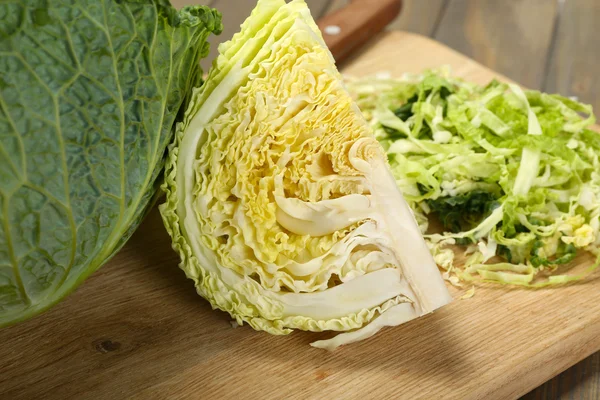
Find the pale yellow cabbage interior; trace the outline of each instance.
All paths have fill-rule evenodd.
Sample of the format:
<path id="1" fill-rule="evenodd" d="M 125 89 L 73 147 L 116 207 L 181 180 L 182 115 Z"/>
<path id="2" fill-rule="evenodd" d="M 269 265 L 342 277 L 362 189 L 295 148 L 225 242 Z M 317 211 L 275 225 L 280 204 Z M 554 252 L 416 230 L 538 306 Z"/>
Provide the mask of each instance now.
<path id="1" fill-rule="evenodd" d="M 181 266 L 196 283 L 197 291 L 217 308 L 228 311 L 237 321 L 274 334 L 290 333 L 291 329 L 353 331 L 312 345 L 329 349 L 370 336 L 383 326 L 397 325 L 449 303 L 450 297 L 412 216 L 388 169 L 384 153 L 345 89 L 333 61 L 303 1 L 261 0 L 239 34 L 219 48 L 220 54 L 205 85 L 195 93 L 183 124 L 178 127 L 176 144 L 171 148 L 166 173 L 167 203 L 161 206 L 162 217 L 182 258 Z"/>

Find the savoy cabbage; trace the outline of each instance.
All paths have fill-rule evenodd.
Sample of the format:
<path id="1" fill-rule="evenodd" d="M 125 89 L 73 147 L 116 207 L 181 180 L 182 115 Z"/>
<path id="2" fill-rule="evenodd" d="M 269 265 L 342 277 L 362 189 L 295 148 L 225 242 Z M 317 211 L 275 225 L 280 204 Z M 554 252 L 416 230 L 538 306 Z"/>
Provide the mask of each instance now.
<path id="1" fill-rule="evenodd" d="M 205 7 L 189 7 L 177 12 L 167 0 L 9 0 L 0 2 L 0 327 L 24 319 L 43 311 L 66 295 L 121 247 L 136 228 L 152 200 L 164 165 L 165 148 L 172 139 L 172 126 L 192 87 L 201 83 L 199 59 L 208 53 L 207 36 L 222 30 L 219 12 Z"/>

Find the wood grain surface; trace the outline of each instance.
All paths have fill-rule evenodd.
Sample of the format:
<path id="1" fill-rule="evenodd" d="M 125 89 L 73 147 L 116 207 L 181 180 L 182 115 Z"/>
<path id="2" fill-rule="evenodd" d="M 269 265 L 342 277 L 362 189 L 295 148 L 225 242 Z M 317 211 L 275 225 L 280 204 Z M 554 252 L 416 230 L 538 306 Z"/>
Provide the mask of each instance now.
<path id="1" fill-rule="evenodd" d="M 446 0 L 428 0 L 424 1 L 412 0 L 405 2 L 403 11 L 399 17 L 388 26 L 388 30 L 402 30 L 421 34 L 427 36 L 433 36 L 436 30 L 441 18 L 444 14 L 445 8 L 448 4 Z"/>
<path id="2" fill-rule="evenodd" d="M 478 286 L 475 297 L 468 300 L 458 300 L 435 313 L 398 327 L 385 329 L 369 340 L 344 347 L 333 353 L 311 348 L 308 342 L 330 335 L 297 332 L 289 336 L 273 336 L 244 327 L 232 329 L 228 315 L 211 309 L 208 303 L 196 295 L 192 284 L 177 267 L 178 259 L 173 250 L 155 209 L 126 246 L 107 264 L 57 307 L 38 317 L 0 332 L 0 399 L 164 399 L 187 398 L 228 399 L 384 399 L 509 399 L 521 396 L 600 347 L 600 273 L 583 282 L 556 289 L 530 290 Z M 442 63 L 451 64 L 456 74 L 483 83 L 497 74 L 435 42 L 420 36 L 396 32 L 386 34 L 345 67 L 344 73 L 362 75 L 387 70 L 395 74 L 436 66 Z M 590 257 L 579 257 L 577 263 L 590 263 Z"/>
<path id="3" fill-rule="evenodd" d="M 528 87 L 539 88 L 543 84 L 547 57 L 552 37 L 552 23 L 556 14 L 557 2 L 546 0 L 514 0 L 508 1 L 486 0 L 466 0 L 450 3 L 447 7 L 434 36 L 435 39 Z M 518 48 L 519 58 L 508 56 Z"/>
<path id="4" fill-rule="evenodd" d="M 597 114 L 600 109 L 600 37 L 597 33 L 600 14 L 600 0 L 569 0 L 563 4 L 558 22 L 554 47 L 549 64 L 549 73 L 545 81 L 544 89 L 547 91 L 564 93 L 575 96 L 592 104 Z"/>

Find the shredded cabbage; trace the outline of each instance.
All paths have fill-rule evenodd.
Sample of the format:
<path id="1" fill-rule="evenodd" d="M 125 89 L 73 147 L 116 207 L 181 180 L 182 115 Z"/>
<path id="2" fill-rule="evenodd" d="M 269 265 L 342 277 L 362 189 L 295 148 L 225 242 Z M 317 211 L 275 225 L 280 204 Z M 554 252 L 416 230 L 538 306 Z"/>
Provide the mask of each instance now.
<path id="1" fill-rule="evenodd" d="M 564 283 L 584 277 L 596 267 L 597 262 L 582 274 L 564 274 L 558 268 L 571 262 L 579 251 L 589 251 L 598 256 L 600 217 L 600 135 L 590 129 L 595 121 L 591 106 L 560 96 L 522 89 L 516 85 L 493 81 L 484 87 L 450 77 L 448 69 L 398 78 L 348 78 L 347 86 L 386 150 L 397 183 L 414 212 L 423 233 L 427 231 L 430 217 L 437 216 L 445 232 L 425 235 L 436 261 L 446 271 L 445 278 L 457 286 L 462 281 L 490 281 L 498 283 L 538 287 Z M 454 245 L 461 245 L 468 257 L 464 265 L 456 265 Z"/>
<path id="2" fill-rule="evenodd" d="M 314 346 L 329 349 L 369 337 L 384 326 L 397 325 L 446 305 L 451 299 L 411 211 L 396 186 L 383 151 L 346 89 L 304 1 L 262 0 L 231 41 L 222 44 L 205 84 L 194 92 L 183 122 L 177 126 L 176 141 L 170 148 L 166 170 L 166 203 L 160 207 L 164 222 L 182 261 L 180 266 L 195 283 L 198 292 L 216 308 L 229 312 L 236 321 L 273 334 L 288 334 L 294 329 L 314 331 L 349 331 L 330 340 L 314 342 Z"/>

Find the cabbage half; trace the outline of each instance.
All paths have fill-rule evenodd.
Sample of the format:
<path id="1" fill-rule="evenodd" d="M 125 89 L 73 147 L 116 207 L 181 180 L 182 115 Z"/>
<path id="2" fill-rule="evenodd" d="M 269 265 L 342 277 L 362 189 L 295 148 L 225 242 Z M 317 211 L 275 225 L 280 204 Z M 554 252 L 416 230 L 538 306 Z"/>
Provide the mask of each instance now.
<path id="1" fill-rule="evenodd" d="M 181 267 L 195 283 L 199 294 L 209 300 L 214 307 L 229 312 L 239 324 L 247 323 L 254 328 L 274 334 L 288 334 L 294 329 L 314 331 L 348 331 L 332 339 L 317 342 L 312 345 L 329 349 L 370 336 L 385 326 L 397 325 L 437 309 L 452 300 L 421 234 L 413 215 L 396 186 L 383 151 L 343 85 L 340 76 L 304 1 L 261 0 L 238 34 L 219 47 L 219 55 L 204 86 L 196 90 L 169 153 L 164 187 L 168 199 L 160 208 L 167 229 L 182 260 Z"/>
<path id="2" fill-rule="evenodd" d="M 20 0 L 0 2 L 0 328 L 37 315 L 62 299 L 121 248 L 133 233 L 154 201 L 164 166 L 166 146 L 172 141 L 174 124 L 191 91 L 201 80 L 200 59 L 208 54 L 208 35 L 222 31 L 221 14 L 205 6 L 186 7 L 178 12 L 167 0 L 63 0 L 57 1 Z"/>

